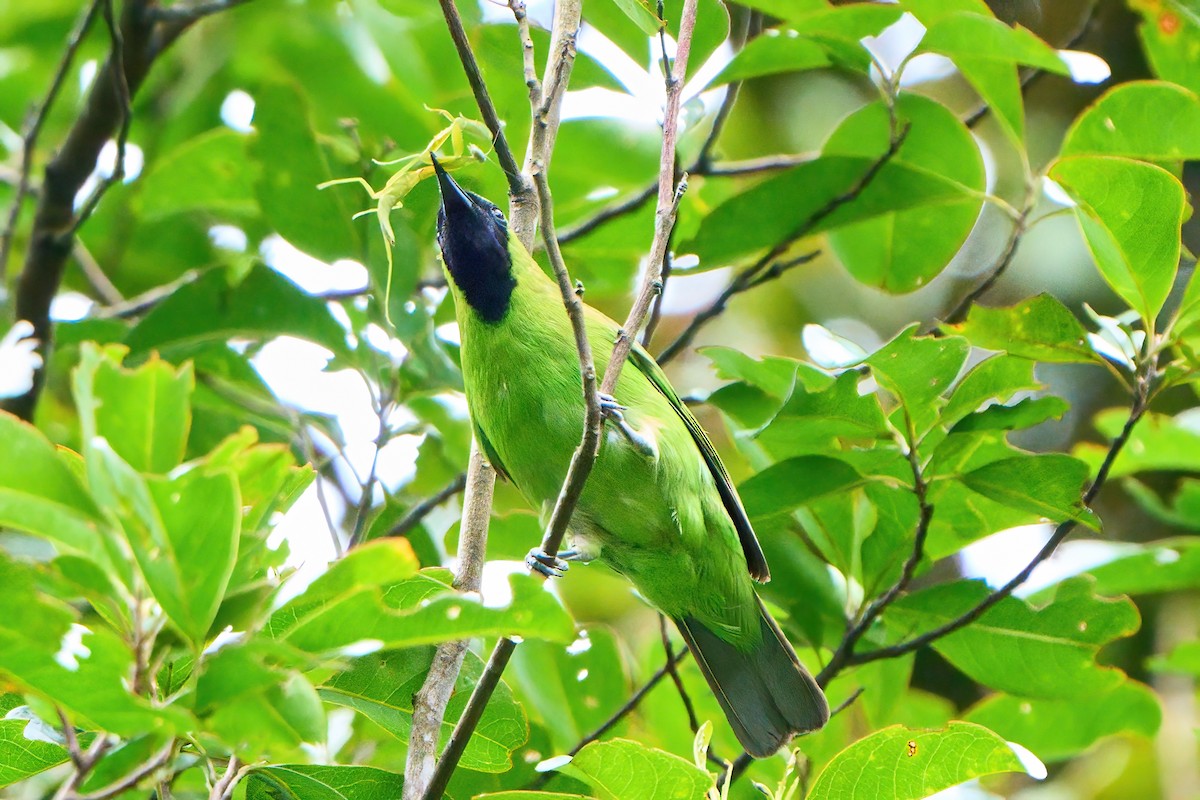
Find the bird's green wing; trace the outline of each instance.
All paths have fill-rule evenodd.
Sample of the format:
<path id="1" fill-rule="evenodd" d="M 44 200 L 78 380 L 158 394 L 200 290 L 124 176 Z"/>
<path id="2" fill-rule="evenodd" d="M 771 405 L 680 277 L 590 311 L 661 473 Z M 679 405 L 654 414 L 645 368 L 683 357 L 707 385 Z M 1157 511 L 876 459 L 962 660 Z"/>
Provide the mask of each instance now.
<path id="1" fill-rule="evenodd" d="M 496 471 L 500 476 L 506 480 L 510 480 L 508 473 L 491 443 L 480 427 L 477 423 L 473 423 L 475 435 L 482 451 L 487 461 Z"/>
<path id="2" fill-rule="evenodd" d="M 770 575 L 766 560 L 741 501 L 717 452 L 699 423 L 671 386 L 661 368 L 649 353 L 639 346 L 634 346 L 628 359 L 658 390 L 670 403 L 689 430 L 711 473 L 723 503 L 736 529 L 746 558 L 748 569 L 752 577 L 761 582 L 769 581 Z"/>

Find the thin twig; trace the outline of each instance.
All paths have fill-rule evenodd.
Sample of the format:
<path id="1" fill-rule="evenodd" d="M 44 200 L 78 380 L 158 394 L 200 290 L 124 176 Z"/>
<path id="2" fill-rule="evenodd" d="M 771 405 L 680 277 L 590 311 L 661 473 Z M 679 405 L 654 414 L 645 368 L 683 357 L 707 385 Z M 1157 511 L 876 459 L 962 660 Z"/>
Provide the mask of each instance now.
<path id="1" fill-rule="evenodd" d="M 59 235 L 69 242 L 95 210 L 103 196 L 111 186 L 122 181 L 125 176 L 125 162 L 128 136 L 132 119 L 130 86 L 126 73 L 123 33 L 114 16 L 113 0 L 103 0 L 103 14 L 111 39 L 113 69 L 111 75 L 118 103 L 119 122 L 116 143 L 116 154 L 113 169 L 109 175 L 99 179 L 95 188 L 82 204 L 74 219 L 72 227 Z"/>
<path id="2" fill-rule="evenodd" d="M 913 492 L 918 501 L 919 515 L 910 552 L 903 565 L 900 576 L 885 592 L 873 600 L 846 634 L 830 660 L 816 677 L 817 684 L 824 687 L 842 670 L 853 655 L 856 646 L 890 604 L 908 587 L 924 555 L 924 548 L 934 511 L 928 500 L 928 488 L 911 435 L 907 444 L 907 458 L 914 480 Z"/>
<path id="3" fill-rule="evenodd" d="M 999 602 L 1011 596 L 1015 590 L 1027 580 L 1037 567 L 1050 556 L 1077 525 L 1075 518 L 1060 523 L 1045 544 L 1020 572 L 999 589 L 993 592 L 968 611 L 951 621 L 907 641 L 860 654 L 851 655 L 847 660 L 847 665 L 860 665 L 881 659 L 898 657 L 913 652 L 973 623 Z M 1157 377 L 1155 365 L 1152 361 L 1145 370 L 1139 374 L 1129 415 L 1119 435 L 1113 440 L 1093 482 L 1082 498 L 1085 507 L 1093 501 L 1103 486 L 1113 465 L 1136 425 L 1146 411 L 1153 384 Z"/>
<path id="4" fill-rule="evenodd" d="M 69 757 L 77 772 L 86 772 L 89 767 L 85 767 L 84 753 L 81 751 L 74 726 L 66 715 L 62 708 L 55 706 L 61 725 Z"/>
<path id="5" fill-rule="evenodd" d="M 723 177 L 747 175 L 788 169 L 811 162 L 818 158 L 818 153 L 779 154 L 733 161 L 714 163 L 707 166 L 700 174 L 711 177 Z"/>
<path id="6" fill-rule="evenodd" d="M 101 789 L 85 794 L 69 793 L 61 800 L 108 800 L 134 788 L 144 779 L 167 764 L 172 758 L 175 748 L 175 740 L 173 739 L 156 753 L 128 774 Z"/>
<path id="7" fill-rule="evenodd" d="M 535 53 L 525 4 L 523 0 L 509 0 L 508 4 L 516 22 L 522 47 L 524 74 L 526 84 L 529 94 L 531 104 L 535 107 L 541 103 L 542 87 L 537 75 Z"/>
<path id="8" fill-rule="evenodd" d="M 209 796 L 210 800 L 227 800 L 238 782 L 249 765 L 243 765 L 235 754 L 228 761 L 225 772 L 220 779 L 215 782 Z"/>
<path id="9" fill-rule="evenodd" d="M 944 321 L 948 324 L 956 324 L 964 320 L 969 310 L 982 296 L 988 292 L 999 278 L 1003 275 L 1014 259 L 1021 239 L 1028 228 L 1028 219 L 1033 210 L 1033 200 L 1028 198 L 1025 206 L 1015 220 L 1011 231 L 1004 248 L 993 267 L 989 270 L 986 278 L 963 297 L 947 315 Z"/>
<path id="10" fill-rule="evenodd" d="M 124 302 L 124 298 L 120 292 L 107 276 L 96 259 L 81 241 L 75 240 L 73 244 L 73 254 L 85 278 L 92 289 L 106 305 L 112 305 Z"/>
<path id="11" fill-rule="evenodd" d="M 777 251 L 774 249 L 768 254 L 771 258 L 764 257 L 734 278 L 722 293 L 693 317 L 685 328 L 655 359 L 662 365 L 678 356 L 691 342 L 702 327 L 725 311 L 729 302 L 737 295 L 777 278 L 793 268 L 810 262 L 820 255 L 820 251 L 813 251 L 785 261 L 773 261 Z"/>
<path id="12" fill-rule="evenodd" d="M 451 498 L 464 491 L 467 483 L 465 472 L 459 474 L 435 494 L 418 502 L 394 525 L 386 532 L 385 537 L 404 537 L 419 524 L 435 509 Z M 352 540 L 351 547 L 361 543 L 361 537 L 357 540 Z"/>
<path id="13" fill-rule="evenodd" d="M 665 615 L 659 614 L 660 633 L 664 650 L 666 654 L 666 661 L 665 668 L 676 688 L 688 718 L 689 727 L 694 735 L 699 731 L 699 722 L 694 705 L 687 691 L 677 670 L 673 647 L 670 641 L 670 631 Z"/>
<path id="14" fill-rule="evenodd" d="M 0 285 L 6 283 L 7 265 L 23 201 L 30 188 L 33 160 L 38 140 L 48 112 L 57 96 L 83 39 L 95 18 L 96 14 L 104 0 L 94 0 L 84 10 L 74 28 L 68 36 L 66 46 L 45 97 L 28 115 L 22 136 L 22 154 L 20 171 L 16 181 L 16 188 L 3 234 L 0 238 Z"/>
<path id="15" fill-rule="evenodd" d="M 907 136 L 909 126 L 893 126 L 893 132 L 887 149 L 846 192 L 831 199 L 821 208 L 802 222 L 749 268 L 738 276 L 716 300 L 694 318 L 679 336 L 664 349 L 657 359 L 661 364 L 674 358 L 688 346 L 701 327 L 723 312 L 729 300 L 735 295 L 778 276 L 787 269 L 812 259 L 817 254 L 811 253 L 791 262 L 776 263 L 776 259 L 784 253 L 792 243 L 808 234 L 822 221 L 842 206 L 858 198 L 891 159 L 896 155 Z"/>
<path id="16" fill-rule="evenodd" d="M 680 108 L 696 17 L 697 0 L 684 0 L 680 18 L 675 61 L 667 87 L 667 99 L 664 114 L 655 232 L 648 259 L 648 268 L 639 294 L 616 338 L 600 390 L 609 395 L 613 394 L 624 363 L 632 349 L 655 296 L 661 289 L 661 267 L 674 224 L 681 196 L 686 187 L 686 175 L 682 176 L 676 186 L 674 173 Z"/>
<path id="17" fill-rule="evenodd" d="M 498 160 L 508 180 L 510 195 L 520 195 L 528 191 L 522 174 L 503 131 L 503 127 L 496 109 L 490 97 L 458 11 L 453 0 L 438 0 L 445 20 L 484 122 L 491 133 Z"/>
<path id="18" fill-rule="evenodd" d="M 181 23 L 193 23 L 205 17 L 222 12 L 246 3 L 251 0 L 198 0 L 194 2 L 179 2 L 169 6 L 153 8 L 153 14 L 155 19 L 162 22 Z"/>

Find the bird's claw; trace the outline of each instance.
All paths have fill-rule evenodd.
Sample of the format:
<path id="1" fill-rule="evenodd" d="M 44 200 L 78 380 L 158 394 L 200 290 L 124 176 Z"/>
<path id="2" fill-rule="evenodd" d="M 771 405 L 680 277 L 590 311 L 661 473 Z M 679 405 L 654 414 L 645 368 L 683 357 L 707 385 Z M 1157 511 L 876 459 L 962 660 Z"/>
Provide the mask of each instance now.
<path id="1" fill-rule="evenodd" d="M 567 561 L 561 558 L 548 555 L 539 547 L 531 550 L 526 557 L 526 566 L 548 578 L 563 577 L 569 567 Z"/>
<path id="2" fill-rule="evenodd" d="M 602 413 L 613 423 L 620 432 L 641 455 L 650 458 L 656 457 L 656 450 L 652 443 L 631 427 L 622 414 L 628 408 L 619 404 L 613 396 L 601 392 L 598 397 Z"/>

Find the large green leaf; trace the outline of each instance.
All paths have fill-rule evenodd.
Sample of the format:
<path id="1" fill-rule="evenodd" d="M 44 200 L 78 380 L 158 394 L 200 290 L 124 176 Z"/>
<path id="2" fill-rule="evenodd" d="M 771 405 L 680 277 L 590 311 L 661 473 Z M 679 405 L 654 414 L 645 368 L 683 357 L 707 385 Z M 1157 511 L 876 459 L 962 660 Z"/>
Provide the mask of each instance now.
<path id="1" fill-rule="evenodd" d="M 395 649 L 479 636 L 518 635 L 568 643 L 575 638 L 574 625 L 562 606 L 534 579 L 524 575 L 512 575 L 513 601 L 507 608 L 485 607 L 477 596 L 459 594 L 426 574 L 414 574 L 418 563 L 404 540 L 384 539 L 356 548 L 304 591 L 273 614 L 267 627 L 270 634 L 308 652 L 327 652 L 365 641 L 377 642 L 380 648 Z"/>
<path id="2" fill-rule="evenodd" d="M 267 339 L 282 335 L 291 335 L 317 343 L 338 354 L 346 353 L 345 332 L 332 317 L 324 301 L 308 295 L 292 282 L 270 268 L 261 265 L 253 267 L 240 281 L 231 281 L 231 275 L 220 269 L 210 270 L 196 280 L 175 291 L 146 315 L 130 332 L 124 340 L 135 356 L 154 350 L 170 353 L 173 349 L 186 350 L 199 343 L 216 341 L 223 342 L 240 337 Z"/>
<path id="3" fill-rule="evenodd" d="M 738 490 L 749 516 L 756 520 L 773 515 L 786 513 L 827 495 L 844 491 L 863 482 L 864 478 L 850 465 L 839 459 L 825 456 L 811 455 L 791 458 L 772 465 L 741 484 Z"/>
<path id="4" fill-rule="evenodd" d="M 1010 355 L 998 355 L 984 360 L 972 368 L 956 386 L 939 418 L 939 425 L 950 428 L 985 405 L 992 402 L 1003 403 L 1011 399 L 1017 392 L 1040 388 L 1040 384 L 1033 377 L 1033 362 Z M 992 408 L 1006 408 L 1003 406 L 988 406 Z"/>
<path id="5" fill-rule="evenodd" d="M 3 443 L 4 457 L 0 459 L 0 525 L 48 539 L 64 552 L 84 554 L 103 563 L 106 559 L 101 541 L 101 528 L 106 524 L 99 508 L 53 445 L 34 427 L 0 410 L 0 439 Z"/>
<path id="6" fill-rule="evenodd" d="M 880 384 L 895 396 L 902 406 L 907 425 L 903 433 L 913 447 L 935 425 L 945 401 L 940 398 L 953 384 L 965 362 L 970 349 L 966 340 L 960 337 L 916 337 L 916 326 L 912 326 L 870 356 L 867 361 Z"/>
<path id="7" fill-rule="evenodd" d="M 506 675 L 525 697 L 538 698 L 527 707 L 532 722 L 545 726 L 557 751 L 565 751 L 601 725 L 628 700 L 630 689 L 618 639 L 608 629 L 593 627 L 580 633 L 580 638 L 568 646 L 534 640 L 525 641 L 515 653 Z"/>
<path id="8" fill-rule="evenodd" d="M 951 722 L 945 729 L 935 730 L 912 729 L 897 725 L 876 732 L 859 740 L 838 754 L 819 774 L 809 796 L 813 800 L 875 800 L 886 797 L 890 800 L 918 800 L 977 777 L 1003 772 L 1025 772 L 1025 767 L 1005 740 L 982 726 L 966 722 Z"/>
<path id="9" fill-rule="evenodd" d="M 286 239 L 297 247 L 325 261 L 360 257 L 359 231 L 351 224 L 351 215 L 356 209 L 346 208 L 338 194 L 317 190 L 317 185 L 333 177 L 318 144 L 304 96 L 297 87 L 286 85 L 263 86 L 256 92 L 254 125 L 257 133 L 250 145 L 250 153 L 262 166 L 256 183 L 258 199 L 267 222 Z"/>
<path id="10" fill-rule="evenodd" d="M 203 644 L 223 598 L 235 564 L 240 530 L 242 506 L 237 483 L 232 474 L 226 471 L 209 472 L 199 467 L 177 478 L 153 480 L 148 484 L 161 525 L 161 531 L 151 527 L 139 532 L 145 537 L 130 536 L 134 553 L 155 597 L 174 623 L 190 641 L 197 645 Z M 127 526 L 127 534 L 137 530 Z"/>
<path id="11" fill-rule="evenodd" d="M 1026 454 L 990 462 L 963 475 L 962 480 L 970 489 L 998 502 L 1016 509 L 1037 514 L 1055 522 L 1070 518 L 1095 529 L 1099 529 L 1099 522 L 1093 513 L 1083 506 L 1081 497 L 1088 474 L 1086 466 L 1080 460 L 1061 454 Z"/>
<path id="12" fill-rule="evenodd" d="M 810 391 L 798 382 L 791 396 L 766 427 L 757 434 L 757 439 L 775 458 L 784 459 L 800 455 L 828 453 L 838 439 L 867 440 L 888 436 L 885 419 L 877 398 L 873 393 L 860 394 L 858 387 L 860 376 L 853 371 L 847 371 L 837 378 L 833 385 L 824 390 Z"/>
<path id="13" fill-rule="evenodd" d="M 1135 606 L 1126 598 L 1115 600 L 1094 596 L 1089 578 L 1077 578 L 1061 583 L 1053 601 L 1037 610 L 1021 599 L 1009 597 L 996 604 L 973 623 L 936 641 L 932 646 L 955 667 L 982 684 L 1017 696 L 1050 699 L 1086 699 L 1119 686 L 1126 678 L 1119 669 L 1097 665 L 1095 657 L 1101 647 L 1115 639 L 1131 635 L 1138 629 L 1140 618 Z M 887 627 L 895 636 L 909 637 L 952 621 L 982 601 L 990 590 L 976 581 L 960 581 L 934 586 L 900 599 L 884 614 Z"/>
<path id="14" fill-rule="evenodd" d="M 1075 215 L 1099 270 L 1111 287 L 1141 315 L 1146 324 L 1151 327 L 1170 291 L 1178 264 L 1180 249 L 1180 229 L 1186 204 L 1183 186 L 1172 174 L 1157 166 L 1123 158 L 1100 156 L 1077 156 L 1060 159 L 1050 170 L 1050 177 L 1061 185 L 1076 203 Z"/>
<path id="15" fill-rule="evenodd" d="M 1148 686 L 1129 680 L 1108 692 L 1090 698 L 1086 701 L 1031 699 L 1001 694 L 990 697 L 970 709 L 964 719 L 989 728 L 1007 739 L 1023 745 L 1044 761 L 1053 762 L 1066 760 L 1086 750 L 1102 738 L 1126 732 L 1136 733 L 1149 737 L 1158 730 L 1162 715 L 1158 699 Z"/>
<path id="16" fill-rule="evenodd" d="M 402 741 L 408 743 L 411 728 L 414 697 L 425 681 L 434 652 L 434 647 L 419 647 L 402 650 L 387 651 L 355 659 L 350 668 L 335 675 L 318 688 L 319 695 L 327 702 L 356 710 Z M 511 754 L 528 739 L 528 726 L 522 706 L 515 701 L 509 688 L 502 681 L 491 697 L 459 763 L 467 769 L 489 772 L 504 772 L 512 768 Z M 440 741 L 444 743 L 454 728 L 483 669 L 483 662 L 473 653 L 468 651 L 442 722 Z"/>
<path id="17" fill-rule="evenodd" d="M 1025 135 L 1023 98 L 1016 65 L 1024 65 L 1059 74 L 1068 74 L 1068 67 L 1052 47 L 1024 28 L 1009 26 L 989 15 L 960 11 L 940 16 L 930 24 L 918 48 L 917 53 L 935 53 L 950 58 L 996 115 L 1005 133 L 1018 143 L 1023 141 Z"/>
<path id="18" fill-rule="evenodd" d="M 894 158 L 895 163 L 960 186 L 958 197 L 939 198 L 928 204 L 901 205 L 894 211 L 882 213 L 830 232 L 830 244 L 848 271 L 861 282 L 896 294 L 916 290 L 942 271 L 969 234 L 981 209 L 984 178 L 982 155 L 967 129 L 948 108 L 922 95 L 904 94 L 897 100 L 895 112 L 901 123 L 909 125 L 907 136 Z M 886 148 L 892 131 L 889 110 L 880 102 L 865 107 L 844 120 L 829 138 L 822 152 L 827 156 L 869 156 Z M 876 180 L 888 177 L 881 173 Z"/>
<path id="19" fill-rule="evenodd" d="M 191 422 L 190 398 L 194 387 L 193 369 L 189 363 L 178 370 L 152 353 L 147 361 L 135 369 L 126 369 L 121 366 L 116 350 L 110 357 L 94 361 L 96 368 L 85 373 L 92 382 L 91 391 L 96 406 L 81 413 L 94 413 L 96 434 L 104 437 L 110 447 L 134 469 L 144 473 L 164 474 L 179 465 L 183 457 Z M 98 354 L 93 344 L 84 347 Z"/>
<path id="20" fill-rule="evenodd" d="M 1200 472 L 1200 434 L 1190 422 L 1152 411 L 1144 415 L 1133 429 L 1126 444 L 1115 459 L 1109 473 L 1110 477 L 1118 478 L 1144 472 Z M 1106 409 L 1095 416 L 1094 425 L 1105 439 L 1110 441 L 1119 436 L 1127 421 L 1129 414 L 1127 409 Z M 1093 474 L 1108 455 L 1109 445 L 1084 442 L 1076 447 L 1076 455 L 1091 467 Z"/>
<path id="21" fill-rule="evenodd" d="M 0 719 L 0 787 L 7 786 L 37 774 L 67 761 L 69 757 L 66 747 L 50 742 L 26 737 L 25 732 L 28 720 L 15 719 Z"/>
<path id="22" fill-rule="evenodd" d="M 894 158 L 878 170 L 873 179 L 851 202 L 838 201 L 862 182 L 886 153 L 886 144 L 871 152 L 870 157 L 827 154 L 776 175 L 721 203 L 710 213 L 694 237 L 677 248 L 681 253 L 696 253 L 705 268 L 719 267 L 803 233 L 815 233 L 912 208 L 935 208 L 964 201 L 969 191 L 957 181 Z M 836 202 L 840 202 L 837 211 L 823 213 Z M 872 134 L 872 142 L 878 141 L 878 135 Z M 882 132 L 886 140 L 886 126 Z"/>
<path id="23" fill-rule="evenodd" d="M 160 707 L 129 691 L 129 680 L 133 670 L 133 656 L 126 642 L 104 626 L 84 627 L 77 624 L 74 609 L 36 588 L 34 570 L 0 555 L 0 635 L 0 673 L 27 690 L 60 706 L 79 726 L 127 735 L 195 728 L 186 713 L 176 706 Z"/>
<path id="24" fill-rule="evenodd" d="M 1135 595 L 1152 594 L 1200 588 L 1200 541 L 1193 537 L 1161 541 L 1145 546 L 1143 550 L 1120 557 L 1087 571 L 1096 580 L 1096 591 L 1108 595 L 1128 594 Z"/>
<path id="25" fill-rule="evenodd" d="M 258 205 L 254 197 L 254 179 L 258 162 L 249 160 L 246 153 L 247 135 L 222 127 L 197 135 L 157 160 L 153 168 L 143 179 L 144 183 L 139 199 L 145 220 L 186 212 L 206 212 L 239 219 L 257 215 Z"/>
<path id="26" fill-rule="evenodd" d="M 367 766 L 328 766 L 308 764 L 276 764 L 255 768 L 246 778 L 246 800 L 394 800 L 402 793 L 403 775 Z"/>
<path id="27" fill-rule="evenodd" d="M 574 757 L 565 772 L 580 777 L 593 787 L 604 800 L 694 800 L 704 795 L 705 791 L 713 785 L 712 777 L 683 758 L 625 739 L 591 742 Z"/>
<path id="28" fill-rule="evenodd" d="M 1081 155 L 1109 155 L 1149 161 L 1180 161 L 1200 158 L 1200 98 L 1181 86 L 1159 81 L 1139 81 L 1120 84 L 1106 93 L 1080 115 L 1069 130 L 1061 150 L 1062 156 Z M 1145 124 L 1152 119 L 1155 124 Z"/>
<path id="29" fill-rule="evenodd" d="M 1131 4 L 1130 8 L 1141 13 L 1144 20 L 1138 29 L 1145 53 L 1155 75 L 1161 78 L 1184 86 L 1194 92 L 1200 92 L 1200 70 L 1196 69 L 1196 53 L 1200 46 L 1200 15 L 1191 0 L 1168 0 L 1168 2 L 1139 2 Z"/>
<path id="30" fill-rule="evenodd" d="M 1098 363 L 1098 357 L 1088 343 L 1086 331 L 1076 317 L 1058 299 L 1044 292 L 1010 307 L 994 308 L 978 305 L 972 307 L 966 321 L 949 328 L 964 336 L 976 346 L 992 350 L 1005 351 L 1013 355 L 1037 361 L 1056 363 Z"/>

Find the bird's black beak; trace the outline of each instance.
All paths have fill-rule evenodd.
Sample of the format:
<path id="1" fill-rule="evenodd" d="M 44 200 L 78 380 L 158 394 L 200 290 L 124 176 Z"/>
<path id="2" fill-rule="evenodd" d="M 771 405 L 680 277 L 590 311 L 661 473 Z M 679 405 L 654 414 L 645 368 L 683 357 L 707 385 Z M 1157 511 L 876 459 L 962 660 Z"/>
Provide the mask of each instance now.
<path id="1" fill-rule="evenodd" d="M 468 302 L 485 321 L 494 322 L 502 318 L 507 309 L 512 290 L 515 286 L 509 249 L 507 224 L 500 209 L 485 198 L 465 190 L 448 174 L 434 155 L 429 153 L 438 182 L 441 200 L 437 224 L 437 239 L 446 267 Z"/>
<path id="2" fill-rule="evenodd" d="M 441 209 L 447 223 L 451 226 L 464 224 L 478 213 L 475 204 L 467 194 L 441 165 L 436 156 L 431 151 L 430 156 L 437 178 L 441 199 Z"/>

